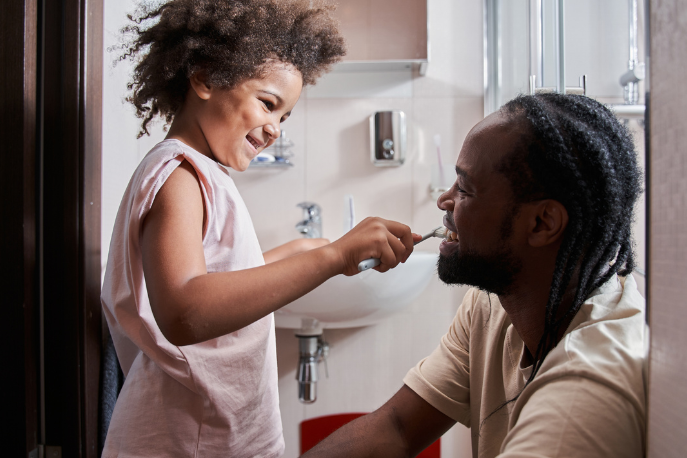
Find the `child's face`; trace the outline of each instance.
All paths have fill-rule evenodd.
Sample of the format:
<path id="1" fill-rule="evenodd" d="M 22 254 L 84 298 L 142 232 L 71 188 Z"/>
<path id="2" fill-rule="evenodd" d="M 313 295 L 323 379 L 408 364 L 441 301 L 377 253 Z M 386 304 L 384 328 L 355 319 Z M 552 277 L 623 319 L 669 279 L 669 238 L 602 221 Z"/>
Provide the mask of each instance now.
<path id="1" fill-rule="evenodd" d="M 278 62 L 269 65 L 265 78 L 247 80 L 232 89 L 221 89 L 213 88 L 197 119 L 211 153 L 215 160 L 238 171 L 244 171 L 256 155 L 274 142 L 280 135 L 280 123 L 287 119 L 300 96 L 303 84 L 301 74 L 290 64 Z"/>

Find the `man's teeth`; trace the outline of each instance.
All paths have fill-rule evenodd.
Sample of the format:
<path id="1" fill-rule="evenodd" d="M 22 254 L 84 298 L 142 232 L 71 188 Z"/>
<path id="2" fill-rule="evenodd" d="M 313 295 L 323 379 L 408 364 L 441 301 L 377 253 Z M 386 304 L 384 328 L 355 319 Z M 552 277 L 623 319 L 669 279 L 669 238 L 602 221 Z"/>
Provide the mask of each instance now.
<path id="1" fill-rule="evenodd" d="M 457 235 L 453 232 L 447 229 L 445 239 L 448 241 L 457 241 Z"/>

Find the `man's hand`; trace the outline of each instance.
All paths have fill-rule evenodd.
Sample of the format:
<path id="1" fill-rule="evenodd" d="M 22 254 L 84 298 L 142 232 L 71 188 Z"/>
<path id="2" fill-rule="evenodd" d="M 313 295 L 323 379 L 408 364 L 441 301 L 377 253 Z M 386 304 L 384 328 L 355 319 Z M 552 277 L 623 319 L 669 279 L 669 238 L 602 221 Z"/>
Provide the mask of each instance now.
<path id="1" fill-rule="evenodd" d="M 392 398 L 377 411 L 359 418 L 341 428 L 305 454 L 302 458 L 335 458 L 339 457 L 354 458 L 374 457 L 401 458 L 415 456 L 431 444 L 453 426 L 456 422 L 432 406 L 408 387 L 404 385 Z"/>

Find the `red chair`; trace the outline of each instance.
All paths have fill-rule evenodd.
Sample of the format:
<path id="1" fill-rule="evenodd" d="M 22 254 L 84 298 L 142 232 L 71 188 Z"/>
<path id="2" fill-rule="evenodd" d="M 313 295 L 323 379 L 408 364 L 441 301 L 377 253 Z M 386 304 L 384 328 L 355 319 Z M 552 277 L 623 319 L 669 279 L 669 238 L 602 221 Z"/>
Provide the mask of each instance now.
<path id="1" fill-rule="evenodd" d="M 366 414 L 362 413 L 350 413 L 348 414 L 343 414 L 323 416 L 310 419 L 303 421 L 300 426 L 301 445 L 300 451 L 301 455 L 309 450 L 322 440 L 347 423 Z M 418 458 L 440 458 L 440 438 L 418 455 Z"/>

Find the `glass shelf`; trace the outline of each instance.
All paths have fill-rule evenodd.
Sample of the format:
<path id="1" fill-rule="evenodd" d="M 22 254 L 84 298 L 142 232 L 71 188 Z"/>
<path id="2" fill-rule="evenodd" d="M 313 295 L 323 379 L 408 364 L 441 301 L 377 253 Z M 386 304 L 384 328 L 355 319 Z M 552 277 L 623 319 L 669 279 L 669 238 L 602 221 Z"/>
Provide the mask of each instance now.
<path id="1" fill-rule="evenodd" d="M 279 137 L 274 144 L 264 150 L 265 155 L 269 157 L 273 157 L 277 160 L 271 161 L 251 161 L 249 168 L 257 169 L 258 168 L 279 168 L 283 169 L 293 167 L 294 165 L 290 159 L 293 155 L 291 149 L 294 145 L 292 141 L 286 137 L 286 131 L 282 130 Z"/>
<path id="2" fill-rule="evenodd" d="M 280 160 L 272 162 L 251 162 L 248 169 L 269 168 L 280 168 L 284 169 L 289 168 L 295 165 L 287 159 L 283 160 Z"/>

